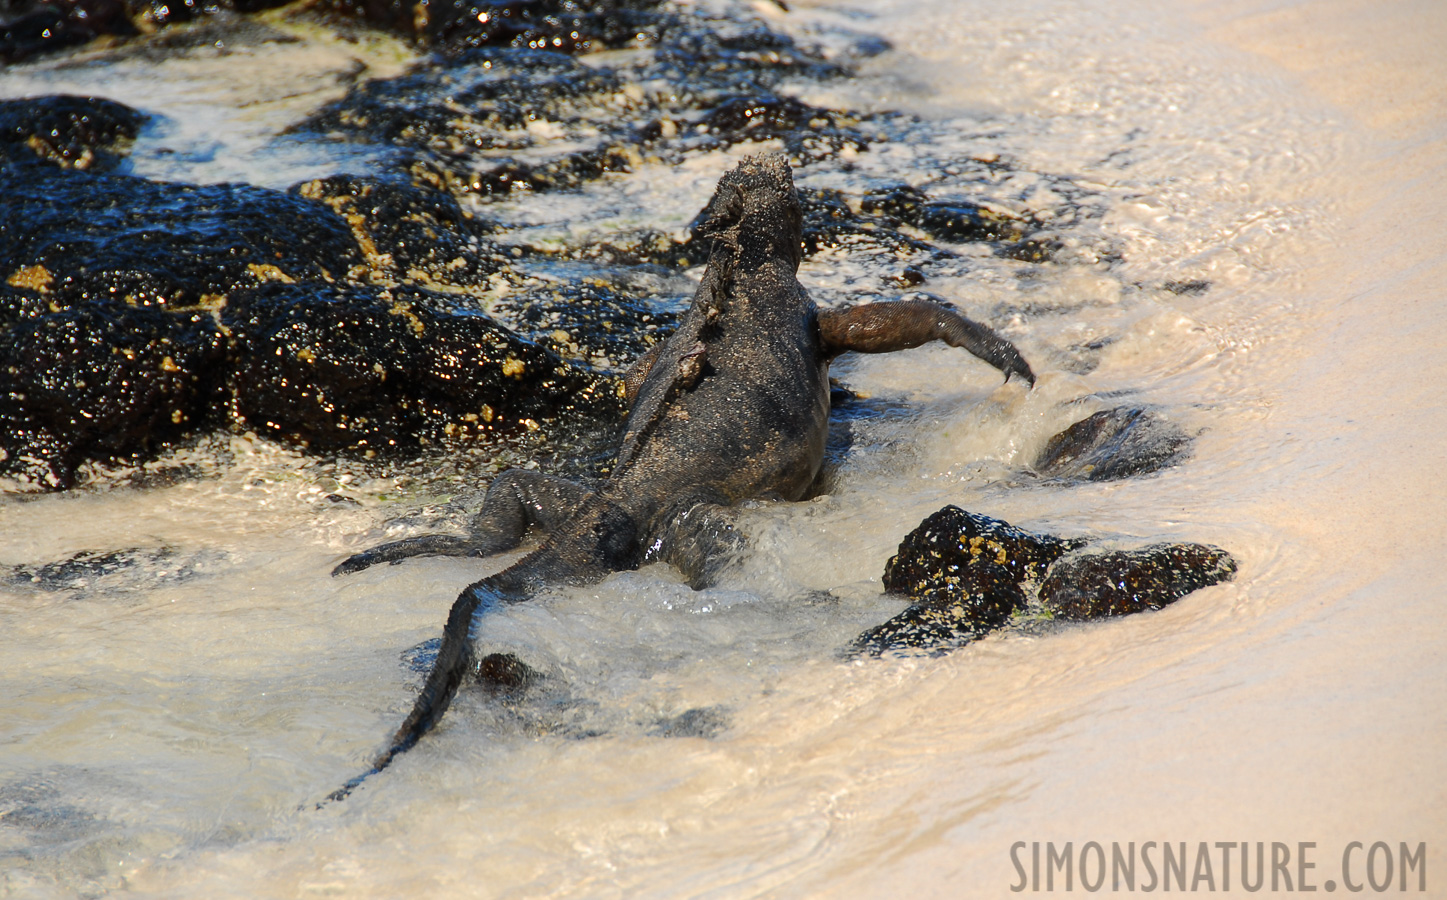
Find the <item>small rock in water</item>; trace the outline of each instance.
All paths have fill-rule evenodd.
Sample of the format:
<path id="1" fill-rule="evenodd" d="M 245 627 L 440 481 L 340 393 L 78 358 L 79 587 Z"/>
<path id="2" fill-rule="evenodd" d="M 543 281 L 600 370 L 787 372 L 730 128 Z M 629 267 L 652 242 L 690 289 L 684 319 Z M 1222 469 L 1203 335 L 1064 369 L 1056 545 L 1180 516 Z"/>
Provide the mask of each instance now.
<path id="1" fill-rule="evenodd" d="M 679 715 L 659 720 L 650 732 L 654 736 L 671 738 L 692 737 L 712 739 L 728 729 L 729 723 L 726 711 L 719 707 L 702 707 L 687 710 Z"/>
<path id="2" fill-rule="evenodd" d="M 1230 555 L 1219 548 L 1197 544 L 1158 544 L 1135 550 L 1077 554 L 1064 558 L 1052 567 L 1039 589 L 1040 601 L 1059 618 L 1078 620 L 1126 615 L 1148 609 L 1159 609 L 1198 589 L 1233 579 L 1237 565 Z"/>
<path id="3" fill-rule="evenodd" d="M 876 655 L 891 649 L 930 649 L 962 644 L 979 638 L 1005 624 L 1014 613 L 1025 608 L 1026 596 L 1008 569 L 989 561 L 978 561 L 956 570 L 957 574 L 941 575 L 937 586 L 924 595 L 922 600 L 884 623 L 862 633 L 853 643 L 854 648 Z"/>
<path id="4" fill-rule="evenodd" d="M 110 551 L 81 551 L 65 559 L 38 565 L 12 566 L 6 579 L 11 585 L 48 591 L 101 592 L 130 592 L 152 590 L 158 587 L 199 577 L 214 569 L 223 556 L 213 551 L 195 551 L 183 554 L 172 547 L 132 548 Z"/>
<path id="5" fill-rule="evenodd" d="M 901 613 L 855 638 L 850 649 L 877 655 L 889 650 L 945 648 L 971 642 L 1006 624 L 1015 613 L 1025 610 L 1034 592 L 1043 606 L 1061 619 L 1078 620 L 1124 615 L 1167 605 L 1195 590 L 1231 579 L 1237 569 L 1234 560 L 1224 550 L 1197 544 L 1153 545 L 1139 550 L 1077 553 L 1086 541 L 1028 532 L 1002 521 L 949 506 L 929 516 L 901 542 L 899 553 L 887 562 L 883 580 L 886 592 L 906 595 L 916 602 Z"/>
<path id="6" fill-rule="evenodd" d="M 1178 426 L 1154 412 L 1145 409 L 1124 407 L 1098 412 L 1075 424 L 1051 438 L 1033 466 L 1040 476 L 1072 480 L 1107 481 L 1153 472 L 1179 463 L 1189 453 L 1191 438 Z"/>
<path id="7" fill-rule="evenodd" d="M 885 591 L 923 599 L 937 595 L 952 596 L 958 578 L 971 567 L 986 563 L 1000 567 L 1012 583 L 1037 580 L 1054 560 L 1085 543 L 1025 531 L 1000 520 L 966 511 L 952 504 L 929 516 L 903 540 L 896 555 L 887 562 L 883 579 Z"/>
<path id="8" fill-rule="evenodd" d="M 474 668 L 474 673 L 486 691 L 495 695 L 513 695 L 520 694 L 544 679 L 544 675 L 511 653 L 492 653 L 481 658 Z"/>

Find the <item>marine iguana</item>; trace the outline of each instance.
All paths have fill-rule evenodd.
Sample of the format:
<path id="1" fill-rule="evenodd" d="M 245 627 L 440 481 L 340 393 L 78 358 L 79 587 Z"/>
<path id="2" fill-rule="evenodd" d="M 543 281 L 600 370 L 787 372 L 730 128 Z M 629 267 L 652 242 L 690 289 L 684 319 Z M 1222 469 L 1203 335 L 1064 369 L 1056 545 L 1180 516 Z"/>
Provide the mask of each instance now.
<path id="1" fill-rule="evenodd" d="M 935 339 L 964 349 L 1006 373 L 1034 383 L 1034 374 L 1014 346 L 984 326 L 928 301 L 897 301 L 834 309 L 818 309 L 795 277 L 802 257 L 800 204 L 783 155 L 748 158 L 722 177 L 705 212 L 703 234 L 713 241 L 707 266 L 691 307 L 675 333 L 641 357 L 624 377 L 630 408 L 613 473 L 597 490 L 523 469 L 504 473 L 489 487 L 469 536 L 429 535 L 388 543 L 350 557 L 335 568 L 334 576 L 419 555 L 483 556 L 515 548 L 531 526 L 547 534 L 539 547 L 508 568 L 464 588 L 450 610 L 438 655 L 413 709 L 369 770 L 330 795 L 338 800 L 414 745 L 444 715 L 473 658 L 473 632 L 484 613 L 501 604 L 526 601 L 547 585 L 591 583 L 654 559 L 674 564 L 696 589 L 707 585 L 742 543 L 730 509 L 745 500 L 767 498 L 798 500 L 806 493 L 821 468 L 828 428 L 830 360 L 847 351 L 874 353 L 914 348 Z"/>

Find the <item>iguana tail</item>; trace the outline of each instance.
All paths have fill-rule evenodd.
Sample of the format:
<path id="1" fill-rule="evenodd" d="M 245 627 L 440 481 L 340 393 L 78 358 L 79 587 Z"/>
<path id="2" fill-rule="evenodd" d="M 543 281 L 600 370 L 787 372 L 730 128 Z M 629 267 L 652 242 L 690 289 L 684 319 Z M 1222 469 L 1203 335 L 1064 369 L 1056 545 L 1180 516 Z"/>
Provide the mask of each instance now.
<path id="1" fill-rule="evenodd" d="M 476 582 L 462 591 L 451 608 L 444 630 L 438 655 L 410 714 L 393 736 L 387 749 L 374 760 L 370 769 L 346 782 L 342 787 L 328 795 L 327 800 L 342 800 L 367 778 L 384 770 L 400 755 L 413 747 L 421 737 L 433 728 L 447 710 L 469 668 L 472 656 L 471 627 L 475 617 L 504 602 L 524 599 L 504 589 L 498 575 Z"/>
<path id="2" fill-rule="evenodd" d="M 576 584 L 597 582 L 612 572 L 635 568 L 640 561 L 639 528 L 628 512 L 599 493 L 595 493 L 574 516 L 566 533 L 555 535 L 536 550 L 504 570 L 464 588 L 452 606 L 444 630 L 439 653 L 409 716 L 395 733 L 387 749 L 376 758 L 369 770 L 355 777 L 325 798 L 329 801 L 343 799 L 365 780 L 387 768 L 396 758 L 414 746 L 442 718 L 468 671 L 473 657 L 472 626 L 476 617 L 502 604 L 526 601 L 548 584 Z"/>

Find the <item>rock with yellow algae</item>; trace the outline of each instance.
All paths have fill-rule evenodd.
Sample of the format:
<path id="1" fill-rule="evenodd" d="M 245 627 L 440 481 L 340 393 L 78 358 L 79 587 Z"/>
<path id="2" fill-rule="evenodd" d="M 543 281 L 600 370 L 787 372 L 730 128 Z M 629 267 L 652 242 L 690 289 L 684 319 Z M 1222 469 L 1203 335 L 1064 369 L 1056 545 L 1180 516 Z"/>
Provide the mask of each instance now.
<path id="1" fill-rule="evenodd" d="M 1233 578 L 1237 564 L 1225 550 L 1200 544 L 1157 544 L 1134 550 L 1086 551 L 1084 539 L 1066 539 L 1027 531 L 996 519 L 948 506 L 925 519 L 901 544 L 899 553 L 887 563 L 883 581 L 887 592 L 909 596 L 913 604 L 883 624 L 865 631 L 851 644 L 851 650 L 875 655 L 894 650 L 942 649 L 969 643 L 1005 625 L 1035 597 L 1049 615 L 1067 621 L 1125 615 L 1168 605 L 1195 590 Z"/>
<path id="2" fill-rule="evenodd" d="M 231 384 L 236 409 L 245 426 L 319 452 L 409 452 L 431 443 L 445 443 L 487 432 L 526 431 L 566 414 L 574 427 L 617 418 L 622 413 L 612 378 L 568 363 L 498 324 L 463 298 L 406 287 L 390 288 L 271 284 L 233 294 L 221 317 L 232 336 Z"/>

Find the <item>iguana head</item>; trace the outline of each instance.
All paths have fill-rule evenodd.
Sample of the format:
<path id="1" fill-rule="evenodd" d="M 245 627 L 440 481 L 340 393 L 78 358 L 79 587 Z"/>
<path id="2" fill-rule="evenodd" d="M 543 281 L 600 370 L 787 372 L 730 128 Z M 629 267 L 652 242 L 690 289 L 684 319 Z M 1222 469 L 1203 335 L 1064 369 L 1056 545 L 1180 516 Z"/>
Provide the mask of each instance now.
<path id="1" fill-rule="evenodd" d="M 714 195 L 703 215 L 704 223 L 699 233 L 737 249 L 741 263 L 751 260 L 755 263 L 777 258 L 786 260 L 795 271 L 802 257 L 802 213 L 786 157 L 782 153 L 747 157 L 721 178 Z"/>

